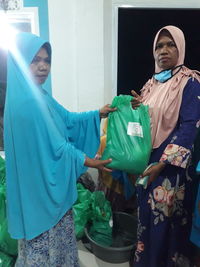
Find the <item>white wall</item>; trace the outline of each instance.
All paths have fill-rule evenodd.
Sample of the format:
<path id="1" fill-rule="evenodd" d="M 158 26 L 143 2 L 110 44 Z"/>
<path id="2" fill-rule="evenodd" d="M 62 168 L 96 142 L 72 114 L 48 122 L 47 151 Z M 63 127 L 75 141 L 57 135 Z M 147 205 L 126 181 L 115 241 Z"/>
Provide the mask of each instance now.
<path id="1" fill-rule="evenodd" d="M 66 107 L 72 111 L 80 111 L 94 109 L 98 109 L 104 105 L 104 71 L 103 26 L 103 0 L 86 0 L 82 1 L 78 0 L 48 0 L 49 10 L 50 40 L 53 48 L 52 81 L 52 91 L 54 96 Z"/>
<path id="2" fill-rule="evenodd" d="M 49 18 L 49 28 L 50 40 L 52 47 L 52 93 L 58 101 L 66 107 L 71 110 L 77 110 L 77 98 L 76 75 L 76 64 L 75 60 L 76 52 L 76 31 L 75 33 L 76 7 L 75 0 L 48 0 Z"/>

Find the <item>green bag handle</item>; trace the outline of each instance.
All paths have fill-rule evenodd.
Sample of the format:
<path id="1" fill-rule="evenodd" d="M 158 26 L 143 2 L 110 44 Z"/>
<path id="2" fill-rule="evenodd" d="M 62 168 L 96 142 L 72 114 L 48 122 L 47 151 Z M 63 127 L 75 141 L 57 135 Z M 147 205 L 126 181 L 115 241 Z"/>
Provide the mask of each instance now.
<path id="1" fill-rule="evenodd" d="M 117 107 L 121 105 L 130 105 L 130 103 L 133 98 L 133 96 L 127 95 L 118 95 L 120 96 L 115 96 L 112 102 L 111 107 L 113 108 Z"/>
<path id="2" fill-rule="evenodd" d="M 120 96 L 115 96 L 113 99 L 111 106 L 111 108 L 114 108 L 122 106 L 131 106 L 131 100 L 135 99 L 134 98 L 133 96 L 129 95 L 118 95 Z M 142 102 L 139 107 L 141 111 L 142 109 L 143 111 L 143 112 L 147 113 L 149 108 L 147 105 L 143 105 Z"/>

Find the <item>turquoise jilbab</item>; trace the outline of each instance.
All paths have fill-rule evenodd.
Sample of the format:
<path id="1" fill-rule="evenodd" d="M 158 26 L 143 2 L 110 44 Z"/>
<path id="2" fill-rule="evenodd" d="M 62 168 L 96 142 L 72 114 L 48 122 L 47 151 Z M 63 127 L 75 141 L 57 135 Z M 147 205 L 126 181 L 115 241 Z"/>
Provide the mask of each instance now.
<path id="1" fill-rule="evenodd" d="M 49 43 L 34 35 L 29 33 L 19 33 L 16 37 L 16 46 L 11 46 L 8 52 L 7 91 L 4 116 L 4 131 L 6 162 L 7 206 L 7 212 L 9 232 L 12 238 L 30 240 L 55 226 L 71 207 L 77 198 L 76 182 L 79 176 L 86 171 L 86 167 L 84 166 L 85 156 L 94 157 L 99 147 L 100 131 L 100 122 L 99 111 L 95 111 L 79 113 L 72 113 L 66 110 L 59 104 L 43 89 L 32 82 L 29 71 L 29 66 L 35 56 L 41 47 L 45 44 L 49 54 L 51 54 L 51 48 Z"/>

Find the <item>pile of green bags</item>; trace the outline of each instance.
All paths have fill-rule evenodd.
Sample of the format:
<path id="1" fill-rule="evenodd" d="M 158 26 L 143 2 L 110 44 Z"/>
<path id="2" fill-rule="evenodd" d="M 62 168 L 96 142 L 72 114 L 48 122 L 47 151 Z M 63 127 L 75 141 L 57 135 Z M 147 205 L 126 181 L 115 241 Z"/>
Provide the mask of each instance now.
<path id="1" fill-rule="evenodd" d="M 75 231 L 77 239 L 81 239 L 84 235 L 84 230 L 87 224 L 90 225 L 89 229 L 89 233 L 90 237 L 98 243 L 106 246 L 110 246 L 112 242 L 112 228 L 109 223 L 112 218 L 112 214 L 110 202 L 106 200 L 104 193 L 100 191 L 91 192 L 82 185 L 78 183 L 77 186 L 78 194 L 78 198 L 76 202 L 73 206 L 73 213 L 75 225 Z"/>
<path id="2" fill-rule="evenodd" d="M 89 190 L 85 189 L 83 185 L 79 183 L 77 185 L 78 197 L 76 202 L 73 206 L 73 212 L 75 227 L 75 231 L 77 239 L 78 239 L 82 238 L 84 234 L 84 230 L 85 226 L 91 217 L 92 216 L 91 203 L 91 197 L 92 193 Z"/>
<path id="3" fill-rule="evenodd" d="M 112 162 L 106 166 L 112 169 L 115 169 L 138 175 L 139 174 L 143 173 L 147 166 L 152 148 L 151 139 L 150 123 L 150 119 L 148 110 L 148 106 L 142 104 L 136 109 L 132 109 L 131 101 L 134 97 L 127 95 L 119 95 L 113 99 L 111 107 L 115 107 L 118 109 L 116 111 L 109 114 L 108 121 L 107 133 L 106 146 L 103 154 L 102 159 L 112 158 Z"/>
<path id="4" fill-rule="evenodd" d="M 110 202 L 106 200 L 104 193 L 101 191 L 97 191 L 92 194 L 92 200 L 91 204 L 92 210 L 91 227 L 89 229 L 89 233 L 90 237 L 98 243 L 104 246 L 110 246 L 112 243 L 112 226 L 109 221 L 112 221 L 112 215 L 111 206 Z"/>
<path id="5" fill-rule="evenodd" d="M 9 234 L 8 232 L 6 214 L 6 182 L 5 167 L 5 163 L 4 159 L 0 157 L 0 267 L 9 267 L 14 266 L 17 254 L 17 240 L 12 239 Z"/>

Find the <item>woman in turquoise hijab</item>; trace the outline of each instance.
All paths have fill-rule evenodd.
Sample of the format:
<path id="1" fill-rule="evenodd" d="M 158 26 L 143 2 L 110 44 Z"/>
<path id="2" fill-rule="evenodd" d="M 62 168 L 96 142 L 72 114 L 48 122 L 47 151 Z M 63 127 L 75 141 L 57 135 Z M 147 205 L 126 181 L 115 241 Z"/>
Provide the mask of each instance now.
<path id="1" fill-rule="evenodd" d="M 7 87 L 4 117 L 4 136 L 6 160 L 7 206 L 7 212 L 9 232 L 12 238 L 19 239 L 19 253 L 16 266 L 71 266 L 79 266 L 77 252 L 71 208 L 77 197 L 76 182 L 79 176 L 86 171 L 87 167 L 102 169 L 110 160 L 101 161 L 93 159 L 99 147 L 100 118 L 115 110 L 106 105 L 101 110 L 79 113 L 70 113 L 59 104 L 41 86 L 48 76 L 51 64 L 51 45 L 39 37 L 29 33 L 20 33 L 16 35 L 14 45 L 8 50 L 7 73 Z"/>

